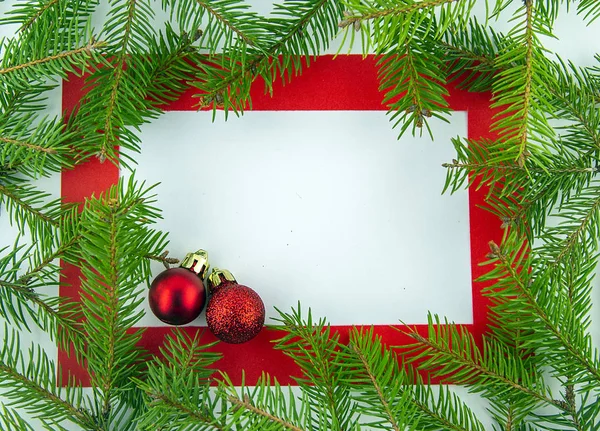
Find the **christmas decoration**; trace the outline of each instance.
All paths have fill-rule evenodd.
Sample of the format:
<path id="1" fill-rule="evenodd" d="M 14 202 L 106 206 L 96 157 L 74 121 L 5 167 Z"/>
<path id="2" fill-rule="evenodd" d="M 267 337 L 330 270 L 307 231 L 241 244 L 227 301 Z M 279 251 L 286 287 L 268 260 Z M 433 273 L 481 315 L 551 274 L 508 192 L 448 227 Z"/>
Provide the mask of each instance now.
<path id="1" fill-rule="evenodd" d="M 238 284 L 232 274 L 226 270 L 215 269 L 210 276 L 208 282 L 211 297 L 208 304 L 206 314 L 207 325 L 217 338 L 227 343 L 236 344 L 247 342 L 258 334 L 263 326 L 265 318 L 265 309 L 264 304 L 259 295 L 252 289 L 246 286 Z"/>
<path id="2" fill-rule="evenodd" d="M 200 314 L 206 302 L 206 291 L 203 280 L 209 267 L 207 251 L 202 250 L 187 254 L 179 267 L 167 269 L 159 274 L 153 281 L 149 290 L 148 297 L 151 310 L 161 321 L 173 325 L 184 325 L 196 319 Z"/>
<path id="3" fill-rule="evenodd" d="M 159 430 L 184 429 L 261 430 L 447 429 L 464 431 L 503 430 L 597 430 L 600 422 L 600 363 L 592 332 L 598 329 L 594 275 L 597 271 L 600 200 L 598 110 L 600 70 L 592 52 L 574 52 L 598 36 L 599 0 L 560 1 L 458 0 L 325 0 L 279 1 L 264 17 L 251 2 L 175 0 L 159 2 L 114 0 L 107 2 L 57 0 L 1 1 L 0 130 L 0 223 L 0 269 L 0 316 L 4 346 L 0 351 L 0 430 Z M 290 94 L 281 84 L 307 79 L 328 90 L 326 97 L 318 97 L 302 82 L 293 109 L 339 105 L 340 92 L 329 91 L 344 79 L 321 58 L 341 31 L 345 42 L 362 41 L 376 82 L 370 86 L 355 69 L 345 97 L 366 103 L 362 109 L 385 106 L 399 134 L 431 132 L 437 120 L 455 121 L 448 100 L 457 101 L 470 118 L 468 137 L 451 138 L 455 156 L 447 162 L 446 191 L 468 189 L 502 231 L 488 249 L 470 248 L 488 309 L 477 310 L 478 320 L 489 314 L 492 325 L 481 333 L 430 314 L 427 327 L 398 326 L 392 330 L 410 338 L 410 347 L 385 342 L 372 327 L 337 329 L 298 307 L 277 316 L 282 335 L 272 345 L 296 363 L 297 371 L 285 369 L 299 387 L 291 394 L 267 374 L 247 381 L 257 389 L 237 386 L 239 365 L 274 366 L 229 350 L 222 366 L 220 349 L 192 328 L 170 331 L 162 343 L 140 331 L 142 283 L 151 276 L 149 261 L 164 253 L 169 235 L 156 229 L 161 215 L 154 189 L 118 172 L 132 170 L 145 139 L 139 133 L 173 101 L 196 100 L 219 117 L 260 106 L 265 93 L 277 98 Z M 237 304 L 250 304 L 249 293 L 224 275 L 212 298 L 237 289 Z M 201 175 L 203 160 L 196 151 L 178 152 L 165 141 L 163 164 L 194 156 Z M 50 199 L 45 178 L 61 179 L 62 198 Z M 491 101 L 496 112 L 488 116 L 472 106 L 470 97 Z M 455 245 L 440 238 L 430 253 L 453 253 Z M 81 85 L 58 98 L 61 82 Z M 241 179 L 253 170 L 240 167 L 227 173 Z M 186 184 L 186 199 L 199 199 L 199 190 Z M 446 385 L 447 381 L 468 387 L 469 397 Z M 71 180 L 79 169 L 90 188 Z M 427 170 L 414 176 L 417 193 L 420 180 L 433 174 Z M 366 88 L 381 88 L 381 98 L 365 95 Z M 110 178 L 99 175 L 99 166 L 114 168 Z M 360 261 L 347 262 L 348 271 L 362 270 Z M 47 341 L 56 342 L 61 352 L 55 367 L 56 350 Z M 171 274 L 182 272 L 198 281 L 189 269 L 179 268 Z M 429 376 L 443 383 L 432 389 Z M 59 283 L 58 298 L 48 292 Z M 221 381 L 215 392 L 213 374 Z M 380 146 L 365 142 L 371 152 Z M 336 165 L 328 162 L 333 177 Z"/>

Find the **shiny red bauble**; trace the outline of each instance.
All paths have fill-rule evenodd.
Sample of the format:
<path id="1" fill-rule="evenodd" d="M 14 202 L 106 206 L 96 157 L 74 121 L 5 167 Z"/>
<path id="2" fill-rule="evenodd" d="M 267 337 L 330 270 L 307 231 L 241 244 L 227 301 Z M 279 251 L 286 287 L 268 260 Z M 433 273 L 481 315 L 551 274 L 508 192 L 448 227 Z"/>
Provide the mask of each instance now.
<path id="1" fill-rule="evenodd" d="M 188 269 L 179 267 L 166 270 L 159 274 L 152 283 L 149 292 L 149 301 L 150 307 L 155 315 L 162 321 L 171 325 L 183 325 L 191 322 L 199 316 L 205 305 L 206 301 L 206 291 L 202 279 L 195 273 Z"/>
<path id="2" fill-rule="evenodd" d="M 259 295 L 249 287 L 232 282 L 225 282 L 215 290 L 208 304 L 206 312 L 206 320 L 209 328 L 217 338 L 227 343 L 236 344 L 243 343 L 255 337 L 262 329 L 265 319 L 265 309 L 264 304 Z"/>

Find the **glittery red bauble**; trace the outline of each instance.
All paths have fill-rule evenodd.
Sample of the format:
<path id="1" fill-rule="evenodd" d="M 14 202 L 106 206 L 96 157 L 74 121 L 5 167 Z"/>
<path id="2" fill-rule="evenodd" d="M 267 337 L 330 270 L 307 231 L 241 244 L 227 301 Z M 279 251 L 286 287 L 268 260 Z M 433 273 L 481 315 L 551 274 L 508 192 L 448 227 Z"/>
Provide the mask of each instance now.
<path id="1" fill-rule="evenodd" d="M 233 283 L 226 283 L 217 289 L 209 301 L 206 312 L 207 325 L 217 338 L 225 342 L 233 344 L 243 343 L 253 338 L 259 333 L 263 326 L 265 318 L 265 309 L 264 304 L 259 295 L 249 287 Z"/>
<path id="2" fill-rule="evenodd" d="M 149 292 L 149 300 L 150 306 L 154 314 L 163 322 L 173 325 L 181 325 L 189 323 L 197 318 L 204 307 L 206 300 L 206 291 L 202 280 L 196 273 L 184 268 L 171 268 L 159 274 L 152 283 Z"/>

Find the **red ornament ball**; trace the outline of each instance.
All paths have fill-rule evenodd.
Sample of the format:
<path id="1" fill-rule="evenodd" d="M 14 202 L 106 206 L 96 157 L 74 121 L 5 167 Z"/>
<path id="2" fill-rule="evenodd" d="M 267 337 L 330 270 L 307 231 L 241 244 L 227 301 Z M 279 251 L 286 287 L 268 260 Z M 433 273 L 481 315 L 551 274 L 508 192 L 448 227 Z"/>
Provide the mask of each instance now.
<path id="1" fill-rule="evenodd" d="M 199 316 L 206 302 L 206 291 L 202 279 L 195 273 L 188 269 L 179 267 L 166 270 L 159 274 L 151 284 L 149 292 L 149 301 L 150 307 L 155 315 L 163 322 L 173 325 L 183 325 L 191 322 Z"/>
<path id="2" fill-rule="evenodd" d="M 217 338 L 227 343 L 236 344 L 244 343 L 255 337 L 262 329 L 265 319 L 265 309 L 264 304 L 259 295 L 249 287 L 235 283 L 226 283 L 217 289 L 209 301 L 206 312 L 207 325 Z"/>

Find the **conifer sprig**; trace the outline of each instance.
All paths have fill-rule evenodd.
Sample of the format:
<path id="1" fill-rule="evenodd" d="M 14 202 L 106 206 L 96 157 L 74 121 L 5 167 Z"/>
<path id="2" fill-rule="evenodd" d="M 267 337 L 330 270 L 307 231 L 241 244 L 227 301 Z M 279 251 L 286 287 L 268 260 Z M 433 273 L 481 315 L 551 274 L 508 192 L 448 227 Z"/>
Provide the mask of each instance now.
<path id="1" fill-rule="evenodd" d="M 433 137 L 427 120 L 432 117 L 447 121 L 449 111 L 446 98 L 448 94 L 444 85 L 446 81 L 446 71 L 440 49 L 436 42 L 452 26 L 454 32 L 467 25 L 467 18 L 475 3 L 471 0 L 435 0 L 419 1 L 407 0 L 397 3 L 376 0 L 364 2 L 351 0 L 345 3 L 347 10 L 338 26 L 346 29 L 346 32 L 360 30 L 363 34 L 363 49 L 365 54 L 372 49 L 378 56 L 380 90 L 385 93 L 384 103 L 389 109 L 390 119 L 395 127 L 400 126 L 400 137 L 412 126 L 412 134 L 421 133 L 425 125 L 429 135 Z"/>
<path id="2" fill-rule="evenodd" d="M 142 330 L 131 330 L 143 315 L 137 308 L 143 300 L 139 285 L 149 278 L 149 265 L 145 255 L 161 253 L 166 244 L 164 234 L 154 231 L 148 226 L 159 217 L 158 211 L 152 207 L 153 199 L 148 193 L 150 189 L 140 188 L 132 177 L 126 182 L 122 181 L 100 197 L 88 200 L 81 216 L 81 257 L 85 263 L 82 267 L 82 311 L 85 318 L 83 325 L 87 340 L 85 359 L 91 375 L 91 381 L 95 388 L 95 412 L 105 426 L 114 421 L 119 424 L 127 406 L 141 406 L 140 395 L 131 381 L 131 377 L 140 377 L 145 354 L 136 344 L 140 339 Z M 125 397 L 118 396 L 124 391 Z"/>
<path id="3" fill-rule="evenodd" d="M 550 111 L 549 97 L 545 88 L 552 85 L 552 76 L 538 35 L 552 35 L 550 27 L 544 15 L 539 12 L 534 2 L 527 0 L 514 17 L 520 21 L 507 35 L 510 44 L 504 47 L 495 60 L 495 66 L 501 69 L 493 83 L 493 89 L 495 96 L 492 106 L 503 109 L 496 115 L 497 119 L 491 130 L 496 131 L 507 147 L 495 157 L 500 160 L 515 160 L 519 166 L 525 166 L 526 159 L 532 154 L 535 143 L 554 139 L 555 133 L 548 123 L 546 112 Z M 522 59 L 522 62 L 513 62 L 515 58 Z"/>
<path id="4" fill-rule="evenodd" d="M 2 404 L 2 407 L 0 415 L 0 424 L 4 430 L 9 431 L 35 431 L 29 423 L 19 414 L 17 410 L 9 408 Z"/>
<path id="5" fill-rule="evenodd" d="M 257 77 L 262 78 L 267 92 L 272 93 L 273 82 L 277 79 L 288 80 L 302 72 L 303 67 L 308 66 L 313 58 L 324 50 L 336 33 L 336 27 L 342 15 L 342 8 L 338 1 L 331 0 L 311 0 L 307 1 L 289 1 L 284 4 L 275 4 L 272 16 L 260 22 L 265 33 L 263 44 L 259 48 L 247 47 L 245 55 L 238 60 L 234 57 L 224 59 L 219 56 L 202 64 L 201 71 L 194 85 L 200 90 L 200 106 L 212 106 L 214 110 L 221 107 L 226 113 L 231 109 L 234 113 L 243 112 L 247 104 L 251 107 L 250 88 Z"/>
<path id="6" fill-rule="evenodd" d="M 69 421 L 79 425 L 85 429 L 102 431 L 94 419 L 92 414 L 85 408 L 85 400 L 82 396 L 81 391 L 69 385 L 65 389 L 57 385 L 56 367 L 53 362 L 49 360 L 45 352 L 39 347 L 31 346 L 26 360 L 22 350 L 17 332 L 5 327 L 5 341 L 0 352 L 0 387 L 9 388 L 9 392 L 4 392 L 13 407 L 21 408 L 41 421 L 45 429 L 52 430 L 61 429 L 61 422 Z"/>
<path id="7" fill-rule="evenodd" d="M 236 422 L 244 422 L 248 431 L 274 430 L 297 431 L 307 431 L 324 425 L 318 418 L 311 414 L 308 395 L 305 393 L 298 395 L 289 387 L 285 389 L 281 387 L 275 379 L 271 379 L 269 375 L 263 374 L 256 384 L 255 388 L 247 387 L 236 388 L 226 376 L 220 386 L 220 396 L 230 404 L 233 413 L 228 422 L 228 426 L 234 428 Z"/>
<path id="8" fill-rule="evenodd" d="M 356 421 L 355 414 L 357 406 L 349 395 L 349 389 L 343 384 L 346 378 L 347 370 L 339 364 L 339 355 L 337 351 L 339 344 L 339 334 L 332 332 L 330 327 L 323 318 L 313 322 L 311 310 L 304 320 L 301 308 L 298 304 L 298 308 L 287 314 L 280 312 L 280 317 L 274 320 L 279 322 L 286 335 L 277 340 L 275 347 L 283 352 L 297 363 L 303 372 L 302 376 L 295 376 L 296 382 L 313 402 L 311 408 L 316 416 L 320 427 L 335 430 L 353 429 Z"/>
<path id="9" fill-rule="evenodd" d="M 18 3 L 0 22 L 19 26 L 16 37 L 3 39 L 0 71 L 0 203 L 22 238 L 0 256 L 0 316 L 17 330 L 39 326 L 64 348 L 73 343 L 79 360 L 90 371 L 94 394 L 88 399 L 78 387 L 58 388 L 54 365 L 37 347 L 25 353 L 15 331 L 9 329 L 0 356 L 0 386 L 11 389 L 0 413 L 0 428 L 32 429 L 19 414 L 28 413 L 48 429 L 64 429 L 68 421 L 86 430 L 301 430 L 400 429 L 478 431 L 484 428 L 468 405 L 443 384 L 436 393 L 416 372 L 418 367 L 456 383 L 466 384 L 486 401 L 496 430 L 573 429 L 580 431 L 595 429 L 599 417 L 600 360 L 588 330 L 592 324 L 591 298 L 600 230 L 598 169 L 600 70 L 549 58 L 540 37 L 551 35 L 563 1 L 491 1 L 491 19 L 519 2 L 515 28 L 504 36 L 470 18 L 474 0 L 337 1 L 333 0 L 287 1 L 276 6 L 270 17 L 262 17 L 238 0 L 162 0 L 169 19 L 162 29 L 156 25 L 154 4 L 146 0 L 111 0 L 109 17 L 98 33 L 90 27 L 97 1 L 27 0 Z M 218 355 L 211 352 L 212 345 L 178 331 L 168 338 L 160 358 L 151 358 L 136 345 L 141 333 L 133 329 L 139 320 L 140 286 L 150 278 L 149 259 L 163 260 L 166 237 L 149 224 L 159 216 L 147 191 L 132 180 L 86 202 L 81 214 L 28 183 L 32 179 L 63 170 L 95 155 L 130 168 L 140 147 L 139 128 L 194 83 L 203 106 L 239 113 L 251 106 L 250 87 L 259 78 L 270 93 L 276 79 L 289 80 L 324 50 L 340 29 L 360 37 L 378 56 L 380 86 L 399 134 L 428 127 L 428 118 L 447 119 L 446 82 L 454 81 L 471 90 L 493 90 L 495 105 L 501 112 L 494 125 L 498 140 L 453 139 L 457 157 L 449 162 L 446 189 L 455 191 L 466 185 L 489 188 L 487 204 L 505 230 L 503 244 L 492 244 L 484 294 L 490 301 L 490 327 L 480 343 L 464 329 L 430 316 L 429 336 L 409 331 L 416 344 L 399 350 L 388 348 L 370 330 L 352 330 L 348 345 L 323 320 L 304 319 L 300 308 L 279 317 L 286 334 L 276 343 L 301 369 L 298 391 L 282 387 L 266 374 L 252 387 L 235 388 L 227 375 L 221 373 L 216 391 L 210 388 Z M 45 93 L 69 73 L 87 75 L 86 95 L 69 120 L 42 117 Z M 56 285 L 60 273 L 56 258 L 83 268 L 82 305 L 47 296 L 43 289 Z M 575 11 L 591 24 L 600 16 L 598 2 L 581 0 Z M 560 393 L 549 389 L 560 383 Z"/>
<path id="10" fill-rule="evenodd" d="M 211 377 L 215 371 L 211 367 L 222 355 L 208 351 L 215 343 L 202 344 L 202 332 L 198 331 L 193 338 L 178 330 L 167 336 L 161 352 L 164 359 L 155 358 L 148 366 L 146 377 L 133 379 L 144 395 L 147 407 L 140 418 L 139 425 L 141 429 L 172 426 L 171 429 L 182 430 L 196 429 L 205 430 L 222 430 L 226 429 L 216 410 L 220 399 L 211 396 L 209 386 Z M 222 415 L 228 414 L 226 408 Z"/>
<path id="11" fill-rule="evenodd" d="M 353 397 L 360 407 L 360 412 L 368 418 L 377 418 L 381 420 L 368 422 L 364 425 L 380 429 L 404 430 L 414 424 L 419 424 L 419 429 L 424 431 L 442 429 L 457 431 L 483 431 L 483 426 L 468 406 L 446 388 L 441 387 L 437 396 L 430 388 L 423 384 L 422 378 L 403 362 L 392 349 L 382 344 L 380 336 L 375 335 L 373 327 L 364 330 L 355 328 L 351 329 L 349 344 L 345 347 L 343 355 L 345 368 L 347 367 L 351 376 Z"/>
<path id="12" fill-rule="evenodd" d="M 499 280 L 485 292 L 496 299 L 503 298 L 507 301 L 498 302 L 493 310 L 498 328 L 513 328 L 517 325 L 522 328 L 527 328 L 528 337 L 517 341 L 524 346 L 534 347 L 538 353 L 543 353 L 543 359 L 562 375 L 570 375 L 575 384 L 600 383 L 600 370 L 597 353 L 591 347 L 591 340 L 585 332 L 589 300 L 568 301 L 568 296 L 561 292 L 564 274 L 554 274 L 551 267 L 545 271 L 546 259 L 537 260 L 524 241 L 515 240 L 515 245 L 508 241 L 504 245 L 511 251 L 507 254 L 492 242 L 490 257 L 497 262 L 496 270 L 490 271 L 483 280 Z M 576 290 L 585 289 L 590 281 L 589 276 L 590 268 L 582 267 L 582 274 L 578 274 L 579 267 L 571 267 L 572 274 L 567 276 L 573 280 L 582 277 L 580 285 L 570 284 L 572 298 L 579 295 Z M 519 313 L 520 307 L 526 307 L 534 312 Z M 534 271 L 535 279 L 527 272 L 528 267 Z M 564 267 L 563 271 L 570 270 Z"/>

